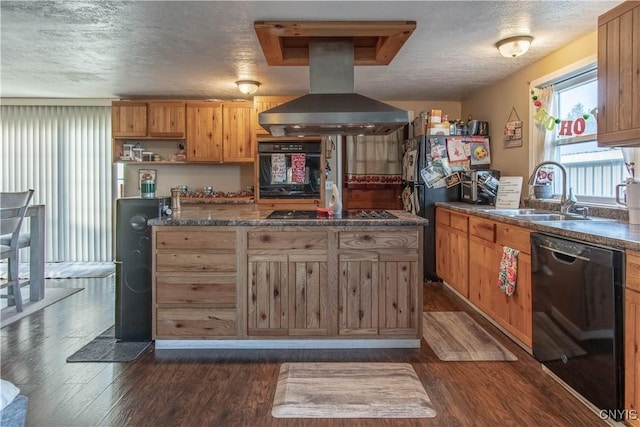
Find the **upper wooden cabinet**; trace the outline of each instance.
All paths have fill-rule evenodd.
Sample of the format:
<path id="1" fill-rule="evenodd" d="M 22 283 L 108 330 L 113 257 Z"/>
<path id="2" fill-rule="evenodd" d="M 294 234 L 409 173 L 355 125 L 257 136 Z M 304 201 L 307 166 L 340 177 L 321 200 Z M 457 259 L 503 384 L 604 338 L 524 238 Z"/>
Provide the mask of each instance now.
<path id="1" fill-rule="evenodd" d="M 627 1 L 599 17 L 598 24 L 598 142 L 600 146 L 640 146 L 640 1 Z"/>
<path id="2" fill-rule="evenodd" d="M 259 113 L 265 111 L 283 104 L 297 98 L 297 96 L 254 96 L 254 130 L 256 135 L 268 135 L 269 133 L 267 130 L 260 126 L 258 122 L 259 118 Z"/>
<path id="3" fill-rule="evenodd" d="M 112 106 L 112 138 L 158 138 L 185 139 L 185 102 L 179 101 L 113 101 Z"/>
<path id="4" fill-rule="evenodd" d="M 114 101 L 112 104 L 112 137 L 145 137 L 147 134 L 147 102 L 121 101 Z"/>
<path id="5" fill-rule="evenodd" d="M 150 137 L 168 138 L 185 139 L 185 102 L 178 101 L 164 102 L 155 102 L 149 102 L 148 118 L 148 133 Z"/>
<path id="6" fill-rule="evenodd" d="M 186 162 L 255 162 L 255 138 L 253 126 L 253 105 L 249 102 L 213 102 L 193 100 L 177 101 L 146 101 L 116 101 L 112 103 L 112 136 L 114 140 L 114 160 L 118 159 L 122 151 L 122 147 L 126 139 L 167 140 L 186 140 Z M 154 151 L 153 143 L 149 148 Z"/>
<path id="7" fill-rule="evenodd" d="M 198 162 L 222 162 L 223 158 L 222 146 L 223 140 L 222 133 L 222 103 L 218 102 L 188 102 L 186 105 L 186 157 L 187 161 Z"/>
<path id="8" fill-rule="evenodd" d="M 222 104 L 223 130 L 223 162 L 254 162 L 255 158 L 255 136 L 253 131 L 252 112 L 251 104 L 245 103 L 226 102 Z"/>

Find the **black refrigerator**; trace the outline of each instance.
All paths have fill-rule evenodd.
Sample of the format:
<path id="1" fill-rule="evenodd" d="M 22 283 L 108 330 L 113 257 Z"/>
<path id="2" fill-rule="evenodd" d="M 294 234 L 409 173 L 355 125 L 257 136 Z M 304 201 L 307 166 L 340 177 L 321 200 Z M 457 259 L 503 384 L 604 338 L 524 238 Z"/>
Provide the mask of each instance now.
<path id="1" fill-rule="evenodd" d="M 115 300 L 115 338 L 122 342 L 151 341 L 152 300 L 151 296 L 152 280 L 151 259 L 152 255 L 151 238 L 151 228 L 147 223 L 149 219 L 160 217 L 170 204 L 170 198 L 155 198 L 151 199 L 133 198 L 122 198 L 116 200 L 115 215 L 116 291 Z"/>
<path id="2" fill-rule="evenodd" d="M 420 172 L 432 161 L 430 138 L 437 138 L 443 141 L 447 136 L 431 136 L 421 135 L 404 141 L 404 152 L 417 150 L 417 157 L 412 161 L 405 158 L 403 175 L 406 185 L 413 195 L 413 201 L 416 205 L 415 208 L 416 214 L 429 220 L 429 225 L 424 227 L 424 280 L 440 280 L 436 274 L 435 243 L 435 202 L 460 201 L 460 186 L 433 188 L 426 185 Z M 406 168 L 410 168 L 415 172 L 407 174 Z"/>
<path id="3" fill-rule="evenodd" d="M 457 171 L 461 180 L 465 179 L 465 171 L 474 170 L 485 170 L 490 171 L 490 175 L 499 179 L 499 171 L 490 170 L 490 149 L 488 136 L 482 135 L 432 135 L 419 135 L 404 141 L 403 146 L 404 155 L 403 170 L 403 177 L 406 185 L 405 192 L 411 192 L 410 210 L 429 220 L 429 225 L 424 228 L 424 280 L 440 280 L 436 273 L 435 246 L 435 211 L 437 202 L 452 202 L 461 200 L 461 185 L 454 180 L 449 182 L 450 186 L 444 186 L 438 187 L 438 184 L 427 185 L 421 171 L 428 167 L 443 170 L 442 164 L 435 159 L 446 159 L 447 177 L 452 178 Z M 456 162 L 449 158 L 449 153 L 456 155 Z M 452 143 L 451 138 L 457 139 L 457 145 Z M 416 156 L 406 156 L 414 151 Z M 477 200 L 472 203 L 485 203 Z M 485 202 L 494 201 L 488 198 Z M 455 147 L 461 147 L 457 152 Z M 405 209 L 409 210 L 406 202 Z M 466 145 L 466 150 L 461 149 Z"/>

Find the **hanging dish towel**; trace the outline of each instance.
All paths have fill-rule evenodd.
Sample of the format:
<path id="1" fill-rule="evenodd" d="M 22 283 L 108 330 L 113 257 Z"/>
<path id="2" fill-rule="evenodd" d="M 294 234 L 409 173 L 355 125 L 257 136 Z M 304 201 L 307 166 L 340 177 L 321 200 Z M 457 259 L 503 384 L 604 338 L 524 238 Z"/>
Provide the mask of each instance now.
<path id="1" fill-rule="evenodd" d="M 292 172 L 292 176 L 291 181 L 295 183 L 304 183 L 305 181 L 306 170 L 305 166 L 306 162 L 306 158 L 305 154 L 301 153 L 297 153 L 295 154 L 291 154 Z"/>
<path id="2" fill-rule="evenodd" d="M 285 154 L 271 154 L 271 183 L 281 182 L 285 182 L 287 177 L 286 165 L 286 161 Z"/>
<path id="3" fill-rule="evenodd" d="M 517 259 L 519 251 L 510 247 L 504 246 L 503 249 L 503 253 L 500 265 L 498 281 L 498 288 L 508 296 L 514 295 L 517 279 Z"/>

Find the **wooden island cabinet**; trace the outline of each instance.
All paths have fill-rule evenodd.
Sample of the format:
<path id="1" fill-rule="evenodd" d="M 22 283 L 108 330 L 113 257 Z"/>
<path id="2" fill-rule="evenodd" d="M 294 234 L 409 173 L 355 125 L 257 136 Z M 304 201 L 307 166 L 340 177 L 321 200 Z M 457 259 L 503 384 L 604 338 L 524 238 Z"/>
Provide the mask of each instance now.
<path id="1" fill-rule="evenodd" d="M 424 219 L 395 210 L 397 226 L 386 224 L 381 228 L 379 220 L 354 221 L 347 219 L 294 220 L 282 226 L 263 218 L 250 220 L 232 219 L 227 226 L 210 211 L 194 211 L 189 214 L 179 212 L 168 219 L 151 219 L 153 250 L 153 320 L 152 335 L 157 347 L 165 345 L 187 346 L 197 340 L 200 347 L 206 341 L 251 347 L 256 341 L 261 346 L 281 346 L 287 341 L 294 346 L 351 347 L 358 340 L 357 346 L 419 347 L 422 328 L 422 242 Z M 194 216 L 209 218 L 213 217 L 191 225 Z M 238 211 L 258 208 L 238 207 Z"/>

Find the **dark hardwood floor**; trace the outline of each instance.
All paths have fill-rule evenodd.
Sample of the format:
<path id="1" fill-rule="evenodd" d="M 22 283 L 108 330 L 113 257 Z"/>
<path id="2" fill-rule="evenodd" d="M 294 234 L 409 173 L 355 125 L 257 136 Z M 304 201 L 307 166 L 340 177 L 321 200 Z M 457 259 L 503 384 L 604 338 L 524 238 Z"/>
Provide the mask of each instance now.
<path id="1" fill-rule="evenodd" d="M 402 426 L 598 426 L 606 424 L 562 387 L 542 372 L 539 363 L 439 284 L 425 284 L 424 310 L 465 310 L 519 358 L 517 362 L 441 362 L 423 340 L 420 349 L 330 350 L 167 350 L 155 352 L 151 347 L 137 361 L 130 363 L 66 363 L 66 358 L 114 323 L 114 276 L 106 279 L 47 280 L 47 287 L 84 287 L 84 290 L 2 329 L 1 334 L 1 376 L 17 385 L 29 398 L 27 426 Z M 406 362 L 412 364 L 431 399 L 437 413 L 433 419 L 276 419 L 271 416 L 271 407 L 281 362 L 292 361 Z"/>

